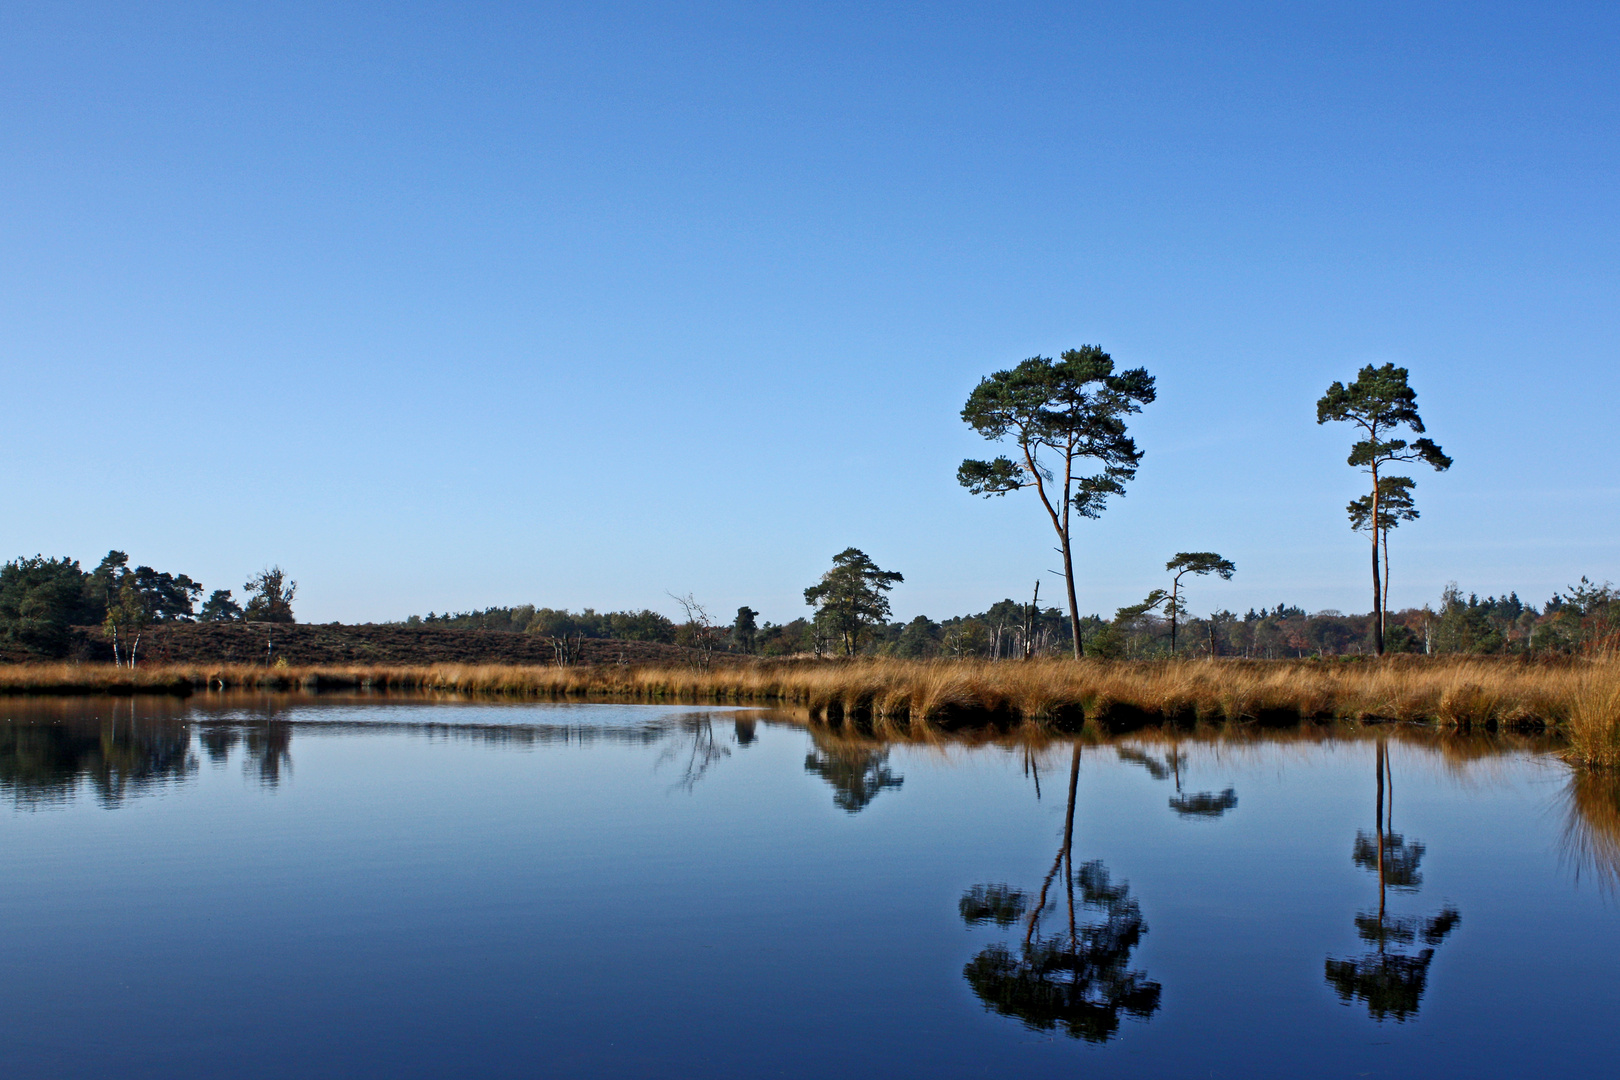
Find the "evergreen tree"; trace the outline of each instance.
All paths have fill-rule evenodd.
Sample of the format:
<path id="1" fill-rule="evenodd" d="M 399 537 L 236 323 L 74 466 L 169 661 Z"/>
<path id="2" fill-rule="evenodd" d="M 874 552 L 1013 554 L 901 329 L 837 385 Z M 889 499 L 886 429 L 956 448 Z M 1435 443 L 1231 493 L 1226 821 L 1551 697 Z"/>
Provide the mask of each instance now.
<path id="1" fill-rule="evenodd" d="M 1317 404 L 1318 423 L 1346 421 L 1360 428 L 1365 436 L 1353 444 L 1347 463 L 1368 473 L 1372 479 L 1367 512 L 1372 542 L 1373 628 L 1375 651 L 1381 656 L 1385 650 L 1385 602 L 1381 579 L 1380 557 L 1386 529 L 1382 498 L 1386 491 L 1384 470 L 1399 463 L 1423 462 L 1442 472 L 1453 463 L 1430 438 L 1418 438 L 1411 442 L 1393 436 L 1403 428 L 1418 436 L 1426 431 L 1416 407 L 1416 394 L 1408 384 L 1408 370 L 1389 364 L 1376 368 L 1367 364 L 1349 386 L 1334 381 Z"/>
<path id="2" fill-rule="evenodd" d="M 890 613 L 889 601 L 885 594 L 904 579 L 900 573 L 882 570 L 861 550 L 851 547 L 834 556 L 832 569 L 825 573 L 818 584 L 804 589 L 805 603 L 817 608 L 816 625 L 823 626 L 842 643 L 846 655 L 854 656 L 858 650 L 860 634 L 871 623 L 885 620 Z"/>
<path id="3" fill-rule="evenodd" d="M 1156 398 L 1154 379 L 1141 367 L 1116 374 L 1112 357 L 1097 346 L 1085 346 L 1062 353 L 1058 361 L 1038 356 L 982 379 L 962 411 L 962 419 L 992 443 L 1012 438 L 1018 459 L 1002 455 L 990 461 L 966 459 L 958 470 L 958 481 L 975 495 L 995 496 L 1026 488 L 1034 488 L 1058 536 L 1064 571 L 1075 658 L 1083 654 L 1071 541 L 1071 517 L 1098 518 L 1110 495 L 1124 495 L 1124 483 L 1133 478 L 1143 453 L 1126 433 L 1125 418 Z M 1102 467 L 1096 474 L 1082 475 L 1080 469 L 1088 459 Z"/>

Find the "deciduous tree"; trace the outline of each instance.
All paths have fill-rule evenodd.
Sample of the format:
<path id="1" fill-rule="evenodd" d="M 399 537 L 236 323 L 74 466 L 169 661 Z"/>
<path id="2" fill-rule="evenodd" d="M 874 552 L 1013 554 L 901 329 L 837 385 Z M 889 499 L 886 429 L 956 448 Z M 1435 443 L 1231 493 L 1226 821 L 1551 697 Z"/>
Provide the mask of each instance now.
<path id="1" fill-rule="evenodd" d="M 254 575 L 243 587 L 250 594 L 243 616 L 248 621 L 290 623 L 295 622 L 292 609 L 292 602 L 296 592 L 297 582 L 287 580 L 285 572 L 278 566 L 272 566 Z"/>
<path id="2" fill-rule="evenodd" d="M 1003 455 L 989 461 L 967 459 L 959 466 L 958 481 L 976 495 L 995 496 L 1026 488 L 1034 488 L 1057 535 L 1063 564 L 1075 658 L 1084 655 L 1077 604 L 1071 535 L 1072 517 L 1097 518 L 1111 495 L 1124 495 L 1124 484 L 1133 477 L 1143 454 L 1126 432 L 1125 418 L 1156 398 L 1155 380 L 1142 367 L 1115 374 L 1113 359 L 1098 346 L 1085 346 L 1063 352 L 1058 360 L 1037 356 L 980 381 L 961 413 L 963 420 L 992 443 L 1011 439 L 1017 457 Z M 1100 472 L 1084 475 L 1087 460 L 1100 467 Z"/>

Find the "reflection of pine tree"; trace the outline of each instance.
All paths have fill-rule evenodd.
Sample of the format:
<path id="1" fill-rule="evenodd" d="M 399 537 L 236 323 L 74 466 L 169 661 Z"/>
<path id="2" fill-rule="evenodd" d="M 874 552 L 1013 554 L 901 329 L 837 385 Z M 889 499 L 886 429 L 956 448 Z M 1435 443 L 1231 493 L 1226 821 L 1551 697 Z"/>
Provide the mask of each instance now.
<path id="1" fill-rule="evenodd" d="M 806 755 L 805 772 L 818 775 L 833 787 L 835 804 L 849 813 L 857 813 L 870 804 L 882 790 L 901 787 L 904 778 L 894 774 L 887 765 L 888 751 L 863 748 L 825 748 L 818 746 Z"/>
<path id="2" fill-rule="evenodd" d="M 1385 830 L 1386 784 L 1388 780 L 1392 816 L 1393 786 L 1386 743 L 1380 738 L 1376 750 L 1377 792 L 1375 833 L 1358 831 L 1352 854 L 1354 864 L 1379 875 L 1379 902 L 1376 912 L 1361 912 L 1354 918 L 1359 938 L 1375 947 L 1358 958 L 1325 960 L 1325 979 L 1345 1004 L 1359 998 L 1367 1007 L 1370 1018 L 1380 1021 L 1391 1018 L 1401 1022 L 1416 1014 L 1426 988 L 1427 974 L 1435 949 L 1460 922 L 1460 914 L 1449 905 L 1432 917 L 1392 916 L 1386 912 L 1386 891 L 1416 893 L 1423 881 L 1418 866 L 1427 848 L 1419 841 L 1408 842 L 1401 834 Z M 1400 947 L 1416 945 L 1420 937 L 1425 947 L 1414 954 L 1400 951 Z"/>
<path id="3" fill-rule="evenodd" d="M 1129 968 L 1131 954 L 1147 930 L 1138 904 L 1125 883 L 1114 884 L 1101 861 L 1085 862 L 1076 873 L 1072 865 L 1073 822 L 1080 750 L 1078 743 L 1073 752 L 1063 844 L 1033 903 L 1027 894 L 1004 884 L 976 886 L 961 898 L 960 911 L 967 924 L 1009 927 L 1028 912 L 1026 931 L 1016 950 L 1004 942 L 993 943 L 965 965 L 964 978 L 985 1006 L 1037 1030 L 1063 1029 L 1070 1036 L 1101 1043 L 1116 1035 L 1122 1014 L 1145 1020 L 1158 1010 L 1161 986 Z M 1057 910 L 1057 899 L 1048 900 L 1052 884 L 1061 872 L 1067 901 L 1067 926 L 1044 934 L 1039 923 L 1047 912 Z M 1087 911 L 1103 914 L 1101 921 L 1081 918 Z"/>
<path id="4" fill-rule="evenodd" d="M 1169 799 L 1168 807 L 1183 818 L 1219 818 L 1238 806 L 1238 798 L 1234 788 L 1229 787 L 1220 792 L 1182 792 L 1181 770 L 1187 763 L 1187 757 L 1173 744 L 1162 760 L 1136 748 L 1124 746 L 1116 747 L 1114 752 L 1122 762 L 1142 766 L 1155 780 L 1162 781 L 1174 778 L 1177 793 Z"/>
<path id="5" fill-rule="evenodd" d="M 1172 797 L 1169 801 L 1169 807 L 1179 815 L 1185 817 L 1219 817 L 1237 806 L 1238 801 L 1234 788 L 1229 787 L 1220 793 L 1206 792 L 1183 794 Z"/>
<path id="6" fill-rule="evenodd" d="M 0 724 L 0 791 L 12 795 L 20 806 L 66 802 L 83 782 L 88 782 L 104 805 L 115 806 L 131 796 L 184 778 L 195 772 L 199 764 L 191 751 L 189 731 L 168 716 L 146 717 L 146 703 L 111 701 L 103 718 L 84 717 L 51 724 Z"/>
<path id="7" fill-rule="evenodd" d="M 1418 892 L 1423 880 L 1417 868 L 1426 850 L 1426 845 L 1417 841 L 1407 842 L 1402 835 L 1391 831 L 1383 833 L 1381 842 L 1373 835 L 1358 829 L 1353 851 L 1353 862 L 1361 868 L 1381 873 L 1384 884 L 1391 890 L 1403 892 Z"/>

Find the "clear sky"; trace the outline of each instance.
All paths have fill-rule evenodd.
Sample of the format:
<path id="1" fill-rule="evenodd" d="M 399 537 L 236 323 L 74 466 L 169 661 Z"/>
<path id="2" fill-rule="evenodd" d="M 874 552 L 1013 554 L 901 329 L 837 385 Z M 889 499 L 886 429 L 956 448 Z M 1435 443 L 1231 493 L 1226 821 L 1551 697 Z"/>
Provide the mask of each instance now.
<path id="1" fill-rule="evenodd" d="M 1199 583 L 1192 606 L 1369 609 L 1367 549 L 1344 516 L 1363 479 L 1344 463 L 1350 431 L 1315 425 L 1314 402 L 1330 382 L 1387 360 L 1409 367 L 1430 433 L 1457 461 L 1448 474 L 1419 474 L 1420 521 L 1399 529 L 1392 546 L 1394 606 L 1432 601 L 1446 582 L 1540 601 L 1577 577 L 1619 578 L 1620 9 L 1612 4 L 781 4 L 73 3 L 0 8 L 0 385 L 5 389 L 0 554 L 67 554 L 93 564 L 107 549 L 238 592 L 248 573 L 275 561 L 298 579 L 300 619 L 361 621 L 509 603 L 676 610 L 665 591 L 693 592 L 723 617 L 745 602 L 778 622 L 806 612 L 801 592 L 850 544 L 907 577 L 893 597 L 897 617 L 978 611 L 1004 596 L 1061 596 L 1051 531 L 1032 498 L 974 499 L 954 481 L 962 457 L 990 455 L 957 414 L 981 375 L 1088 342 L 1156 375 L 1161 396 L 1132 426 L 1147 456 L 1128 496 L 1078 530 L 1081 608 L 1106 614 L 1163 583 L 1163 561 L 1179 550 L 1218 550 L 1239 566 L 1231 583 Z"/>

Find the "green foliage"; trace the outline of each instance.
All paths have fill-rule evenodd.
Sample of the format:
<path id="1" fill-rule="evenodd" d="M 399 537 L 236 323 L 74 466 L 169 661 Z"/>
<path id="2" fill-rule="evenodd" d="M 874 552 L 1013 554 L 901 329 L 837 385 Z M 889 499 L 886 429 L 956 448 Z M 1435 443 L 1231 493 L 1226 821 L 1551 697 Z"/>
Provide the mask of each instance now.
<path id="1" fill-rule="evenodd" d="M 1412 492 L 1415 482 L 1412 478 L 1401 476 L 1380 477 L 1378 497 L 1379 529 L 1386 533 L 1404 521 L 1411 521 L 1419 518 Z M 1374 496 L 1370 493 L 1349 502 L 1347 510 L 1352 529 L 1359 532 L 1369 532 L 1373 509 Z"/>
<path id="2" fill-rule="evenodd" d="M 734 648 L 745 654 L 752 654 L 755 650 L 758 629 L 756 620 L 759 613 L 746 605 L 739 608 L 731 628 L 731 641 Z"/>
<path id="3" fill-rule="evenodd" d="M 1598 647 L 1614 648 L 1620 641 L 1620 593 L 1609 581 L 1599 585 L 1582 576 L 1579 584 L 1568 587 L 1563 594 L 1555 593 L 1546 606 L 1546 642 L 1538 641 L 1539 646 L 1559 648 L 1568 651 Z"/>
<path id="4" fill-rule="evenodd" d="M 653 642 L 670 644 L 675 642 L 676 628 L 674 621 L 657 612 L 647 609 L 631 612 L 610 612 L 607 616 L 607 636 L 620 640 Z"/>
<path id="5" fill-rule="evenodd" d="M 248 601 L 244 610 L 244 618 L 248 621 L 280 623 L 295 623 L 292 606 L 298 583 L 287 580 L 285 572 L 278 566 L 272 566 L 254 575 L 244 586 L 248 594 Z"/>
<path id="6" fill-rule="evenodd" d="M 218 622 L 241 621 L 243 617 L 243 608 L 234 601 L 231 590 L 215 590 L 204 603 L 199 613 L 200 620 L 206 622 Z"/>
<path id="7" fill-rule="evenodd" d="M 37 555 L 32 558 L 19 558 L 0 566 L 0 642 L 47 656 L 65 656 L 69 643 L 69 628 L 79 620 L 86 607 L 84 596 L 84 575 L 77 560 L 48 558 Z"/>
<path id="8" fill-rule="evenodd" d="M 817 609 L 816 619 L 841 641 L 847 656 L 857 655 L 861 634 L 869 624 L 885 620 L 891 611 L 886 593 L 904 580 L 901 573 L 881 570 L 863 551 L 850 547 L 833 557 L 833 568 L 824 574 L 819 583 L 804 590 L 805 602 Z"/>
<path id="9" fill-rule="evenodd" d="M 942 628 L 926 616 L 919 615 L 906 624 L 891 648 L 890 654 L 905 659 L 924 659 L 933 657 L 939 654 L 943 637 Z"/>
<path id="10" fill-rule="evenodd" d="M 1214 574 L 1225 580 L 1229 580 L 1235 572 L 1235 566 L 1232 562 L 1213 552 L 1181 552 L 1166 563 L 1166 570 L 1172 574 L 1172 588 L 1166 608 L 1170 621 L 1170 652 L 1175 654 L 1178 617 L 1183 614 L 1185 601 L 1181 593 L 1181 578 L 1188 574 L 1202 576 Z"/>
<path id="11" fill-rule="evenodd" d="M 1141 368 L 1115 373 L 1113 359 L 1098 346 L 1087 346 L 1063 352 L 1058 360 L 1037 356 L 980 380 L 961 412 L 962 419 L 989 442 L 1013 441 L 1016 457 L 1001 455 L 990 461 L 967 459 L 958 468 L 958 482 L 972 493 L 989 497 L 1033 487 L 1041 501 L 1060 540 L 1075 655 L 1082 653 L 1075 589 L 1070 527 L 1071 517 L 1098 518 L 1110 496 L 1125 494 L 1125 483 L 1134 477 L 1143 454 L 1127 433 L 1125 418 L 1156 398 L 1154 379 Z M 1099 471 L 1087 475 L 1079 466 L 1092 461 Z"/>
<path id="12" fill-rule="evenodd" d="M 1508 638 L 1497 620 L 1492 618 L 1499 604 L 1493 597 L 1484 603 L 1473 593 L 1465 601 L 1456 583 L 1452 581 L 1443 591 L 1440 608 L 1432 629 L 1431 647 L 1435 653 L 1477 653 L 1486 654 L 1502 652 Z M 1503 603 L 1522 610 L 1515 596 Z M 1518 615 L 1517 609 L 1509 617 L 1510 622 Z"/>
<path id="13" fill-rule="evenodd" d="M 65 656 L 70 646 L 70 627 L 101 623 L 109 628 L 190 621 L 201 586 L 184 574 L 161 573 L 146 565 L 129 570 L 127 554 L 112 550 L 89 575 L 72 559 L 20 558 L 0 567 L 0 641 L 47 656 Z"/>
<path id="14" fill-rule="evenodd" d="M 1126 656 L 1128 648 L 1127 636 L 1120 627 L 1110 623 L 1090 634 L 1088 652 L 1094 657 L 1101 659 L 1120 659 Z"/>
<path id="15" fill-rule="evenodd" d="M 1381 580 L 1380 556 L 1387 533 L 1401 520 L 1412 520 L 1417 516 L 1411 496 L 1411 479 L 1385 476 L 1382 470 L 1396 464 L 1422 462 L 1441 472 L 1449 468 L 1453 461 L 1431 440 L 1423 436 L 1410 442 L 1396 436 L 1403 428 L 1420 437 L 1426 429 L 1416 407 L 1416 393 L 1408 384 L 1408 370 L 1388 363 L 1379 368 L 1367 364 L 1348 387 L 1335 380 L 1317 404 L 1317 423 L 1347 422 L 1359 428 L 1364 436 L 1353 444 L 1346 463 L 1371 475 L 1373 485 L 1368 496 L 1349 505 L 1352 527 L 1369 532 L 1372 540 L 1373 629 L 1375 652 L 1385 652 L 1384 627 L 1385 592 Z M 1382 505 L 1386 494 L 1395 496 L 1395 504 L 1386 512 Z"/>
<path id="16" fill-rule="evenodd" d="M 1143 601 L 1117 609 L 1114 621 L 1116 625 L 1121 624 L 1128 624 L 1140 617 L 1166 603 L 1171 595 L 1164 589 L 1153 589 Z"/>
<path id="17" fill-rule="evenodd" d="M 809 619 L 797 618 L 785 624 L 774 624 L 768 621 L 763 624 L 759 632 L 757 644 L 760 655 L 767 657 L 783 657 L 812 651 L 813 627 Z"/>

